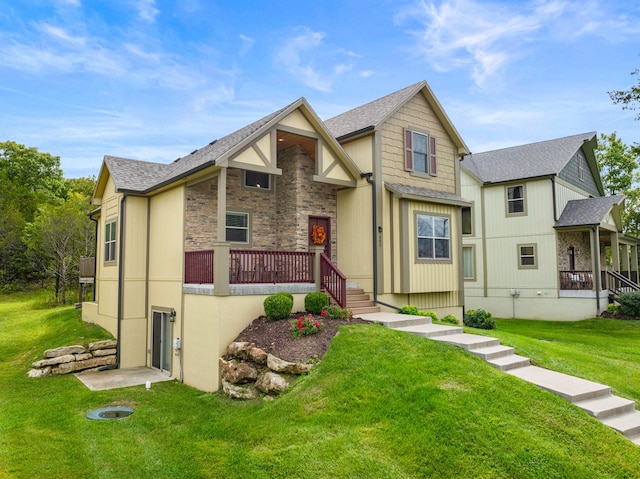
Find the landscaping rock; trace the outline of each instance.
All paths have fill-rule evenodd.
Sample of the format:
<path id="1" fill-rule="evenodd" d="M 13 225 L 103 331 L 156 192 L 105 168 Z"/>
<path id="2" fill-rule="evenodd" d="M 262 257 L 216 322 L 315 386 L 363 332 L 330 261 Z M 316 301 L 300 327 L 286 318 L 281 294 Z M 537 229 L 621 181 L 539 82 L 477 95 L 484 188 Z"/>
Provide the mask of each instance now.
<path id="1" fill-rule="evenodd" d="M 93 357 L 94 356 L 90 353 L 83 353 L 81 354 L 76 354 L 75 357 L 75 361 L 81 361 L 89 359 Z"/>
<path id="2" fill-rule="evenodd" d="M 233 384 L 226 380 L 222 380 L 222 384 L 224 393 L 231 397 L 235 399 L 251 400 L 259 398 L 259 391 L 252 384 L 238 385 Z"/>
<path id="3" fill-rule="evenodd" d="M 253 347 L 250 351 L 250 360 L 251 360 L 258 364 L 264 365 L 267 363 L 267 359 L 268 355 L 263 349 L 255 347 Z"/>
<path id="4" fill-rule="evenodd" d="M 104 349 L 111 349 L 116 347 L 117 345 L 117 341 L 115 340 L 104 340 L 102 341 L 95 342 L 89 344 L 89 351 L 92 351 Z"/>
<path id="5" fill-rule="evenodd" d="M 64 363 L 72 362 L 76 360 L 76 356 L 73 354 L 69 354 L 61 356 L 55 357 L 48 359 L 39 360 L 31 364 L 33 368 L 42 368 L 47 366 L 51 366 Z"/>
<path id="6" fill-rule="evenodd" d="M 220 357 L 219 361 L 221 374 L 224 379 L 234 384 L 243 384 L 249 382 L 255 381 L 258 375 L 257 369 L 249 363 L 244 362 L 240 362 L 235 359 L 228 361 Z"/>
<path id="7" fill-rule="evenodd" d="M 266 394 L 279 394 L 285 391 L 289 386 L 292 380 L 284 377 L 281 375 L 271 371 L 267 371 L 258 377 L 255 384 L 256 388 Z"/>
<path id="8" fill-rule="evenodd" d="M 32 369 L 27 373 L 28 377 L 32 378 L 36 378 L 45 377 L 51 375 L 51 367 L 48 366 L 41 369 Z"/>
<path id="9" fill-rule="evenodd" d="M 97 349 L 92 351 L 93 356 L 98 357 L 113 355 L 115 355 L 117 351 L 116 350 L 115 348 L 111 349 Z"/>
<path id="10" fill-rule="evenodd" d="M 274 371 L 289 374 L 293 374 L 298 375 L 304 373 L 309 372 L 313 366 L 312 364 L 295 363 L 291 362 L 285 361 L 271 354 L 268 354 L 267 361 L 267 366 Z"/>
<path id="11" fill-rule="evenodd" d="M 72 346 L 66 346 L 53 349 L 46 350 L 44 354 L 45 359 L 58 357 L 73 354 L 85 353 L 86 349 L 80 345 L 74 345 Z"/>

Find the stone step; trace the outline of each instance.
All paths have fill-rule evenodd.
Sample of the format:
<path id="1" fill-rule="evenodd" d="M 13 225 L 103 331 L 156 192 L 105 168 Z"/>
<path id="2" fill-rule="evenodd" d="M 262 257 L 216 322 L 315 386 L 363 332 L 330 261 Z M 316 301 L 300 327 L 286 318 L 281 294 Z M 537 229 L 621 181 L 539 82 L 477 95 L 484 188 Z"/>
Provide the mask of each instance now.
<path id="1" fill-rule="evenodd" d="M 396 313 L 384 312 L 380 312 L 375 314 L 359 314 L 358 317 L 365 320 L 375 322 L 392 329 L 421 324 L 430 324 L 432 320 L 428 317 L 409 315 L 405 315 Z"/>
<path id="2" fill-rule="evenodd" d="M 501 345 L 497 345 L 499 346 L 486 347 L 470 350 L 469 352 L 482 359 L 486 361 L 500 357 L 514 354 L 514 348 Z"/>
<path id="3" fill-rule="evenodd" d="M 606 425 L 618 431 L 627 437 L 634 437 L 640 434 L 640 412 L 635 410 L 634 411 L 603 418 L 601 421 Z"/>
<path id="4" fill-rule="evenodd" d="M 573 403 L 583 400 L 610 395 L 611 391 L 610 387 L 561 373 L 545 369 L 535 366 L 529 366 L 505 371 L 508 373 L 529 382 L 558 395 Z"/>
<path id="5" fill-rule="evenodd" d="M 419 324 L 405 326 L 394 326 L 393 329 L 407 332 L 417 334 L 417 335 L 429 338 L 433 338 L 440 336 L 462 333 L 463 329 L 459 327 L 433 324 L 429 323 Z"/>
<path id="6" fill-rule="evenodd" d="M 488 337 L 464 333 L 460 334 L 455 334 L 435 337 L 432 339 L 460 347 L 466 350 L 478 349 L 486 347 L 499 346 L 499 339 Z"/>
<path id="7" fill-rule="evenodd" d="M 582 409 L 592 416 L 599 419 L 614 415 L 621 414 L 635 410 L 635 402 L 627 399 L 612 395 L 600 397 L 602 398 L 589 399 L 576 402 L 574 404 Z"/>
<path id="8" fill-rule="evenodd" d="M 530 365 L 530 359 L 526 357 L 521 356 L 514 354 L 505 356 L 501 356 L 496 358 L 485 360 L 490 364 L 494 366 L 503 371 L 507 371 L 513 369 L 526 367 Z"/>
<path id="9" fill-rule="evenodd" d="M 362 315 L 379 313 L 381 311 L 380 307 L 376 306 L 368 306 L 370 307 L 365 307 L 353 308 L 347 307 L 349 308 L 351 312 L 353 317 L 362 317 Z"/>

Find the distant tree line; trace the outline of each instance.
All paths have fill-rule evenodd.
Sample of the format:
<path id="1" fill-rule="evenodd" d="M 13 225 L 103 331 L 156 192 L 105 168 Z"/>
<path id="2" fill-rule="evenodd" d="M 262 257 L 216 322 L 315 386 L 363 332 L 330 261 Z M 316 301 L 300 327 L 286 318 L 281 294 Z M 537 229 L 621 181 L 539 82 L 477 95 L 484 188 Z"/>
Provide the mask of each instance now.
<path id="1" fill-rule="evenodd" d="M 78 260 L 80 256 L 94 256 L 95 240 L 95 225 L 87 218 L 91 209 L 90 200 L 95 184 L 95 178 L 64 179 L 59 158 L 11 141 L 0 142 L 0 291 L 9 292 L 23 288 L 30 283 L 54 284 L 56 300 L 62 303 L 66 302 L 68 286 L 78 284 Z"/>

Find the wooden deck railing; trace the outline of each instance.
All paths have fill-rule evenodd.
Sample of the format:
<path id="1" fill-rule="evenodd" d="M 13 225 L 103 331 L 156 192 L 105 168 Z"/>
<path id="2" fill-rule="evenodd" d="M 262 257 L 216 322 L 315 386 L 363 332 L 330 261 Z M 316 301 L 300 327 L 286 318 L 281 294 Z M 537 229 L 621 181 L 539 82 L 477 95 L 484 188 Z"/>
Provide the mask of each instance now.
<path id="1" fill-rule="evenodd" d="M 560 290 L 593 290 L 593 275 L 591 271 L 560 271 Z"/>
<path id="2" fill-rule="evenodd" d="M 640 286 L 636 283 L 630 280 L 621 273 L 612 271 L 602 271 L 604 289 L 605 288 L 616 294 L 619 294 L 625 292 L 631 292 L 640 290 Z"/>
<path id="3" fill-rule="evenodd" d="M 346 308 L 346 278 L 343 273 L 339 271 L 326 254 L 322 252 L 320 261 L 321 279 L 321 289 L 325 290 L 340 306 L 342 308 Z"/>
<path id="4" fill-rule="evenodd" d="M 230 261 L 229 280 L 230 284 L 250 284 L 299 282 L 314 283 L 313 269 L 314 259 L 314 253 L 308 252 L 274 251 L 244 250 L 230 250 Z M 214 250 L 203 250 L 185 252 L 185 260 L 184 283 L 189 284 L 214 284 Z"/>

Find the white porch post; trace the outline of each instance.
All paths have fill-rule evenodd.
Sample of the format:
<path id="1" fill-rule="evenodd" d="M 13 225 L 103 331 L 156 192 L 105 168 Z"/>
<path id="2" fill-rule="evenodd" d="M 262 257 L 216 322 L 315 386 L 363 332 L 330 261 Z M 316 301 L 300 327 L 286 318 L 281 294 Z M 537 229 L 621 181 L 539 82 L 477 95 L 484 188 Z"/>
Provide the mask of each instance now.
<path id="1" fill-rule="evenodd" d="M 227 169 L 223 168 L 219 170 L 218 177 L 217 217 L 217 240 L 214 244 L 214 295 L 221 296 L 228 296 L 230 291 L 229 286 L 230 255 L 230 245 L 226 240 L 226 201 L 227 179 Z"/>
<path id="2" fill-rule="evenodd" d="M 316 291 L 321 291 L 321 265 L 320 267 L 321 254 L 324 250 L 325 246 L 310 246 L 309 249 L 311 252 L 315 253 L 314 262 L 314 279 Z"/>
<path id="3" fill-rule="evenodd" d="M 596 226 L 590 232 L 592 248 L 592 260 L 593 282 L 593 288 L 597 293 L 601 288 L 601 267 L 600 244 L 600 239 L 599 230 Z"/>

